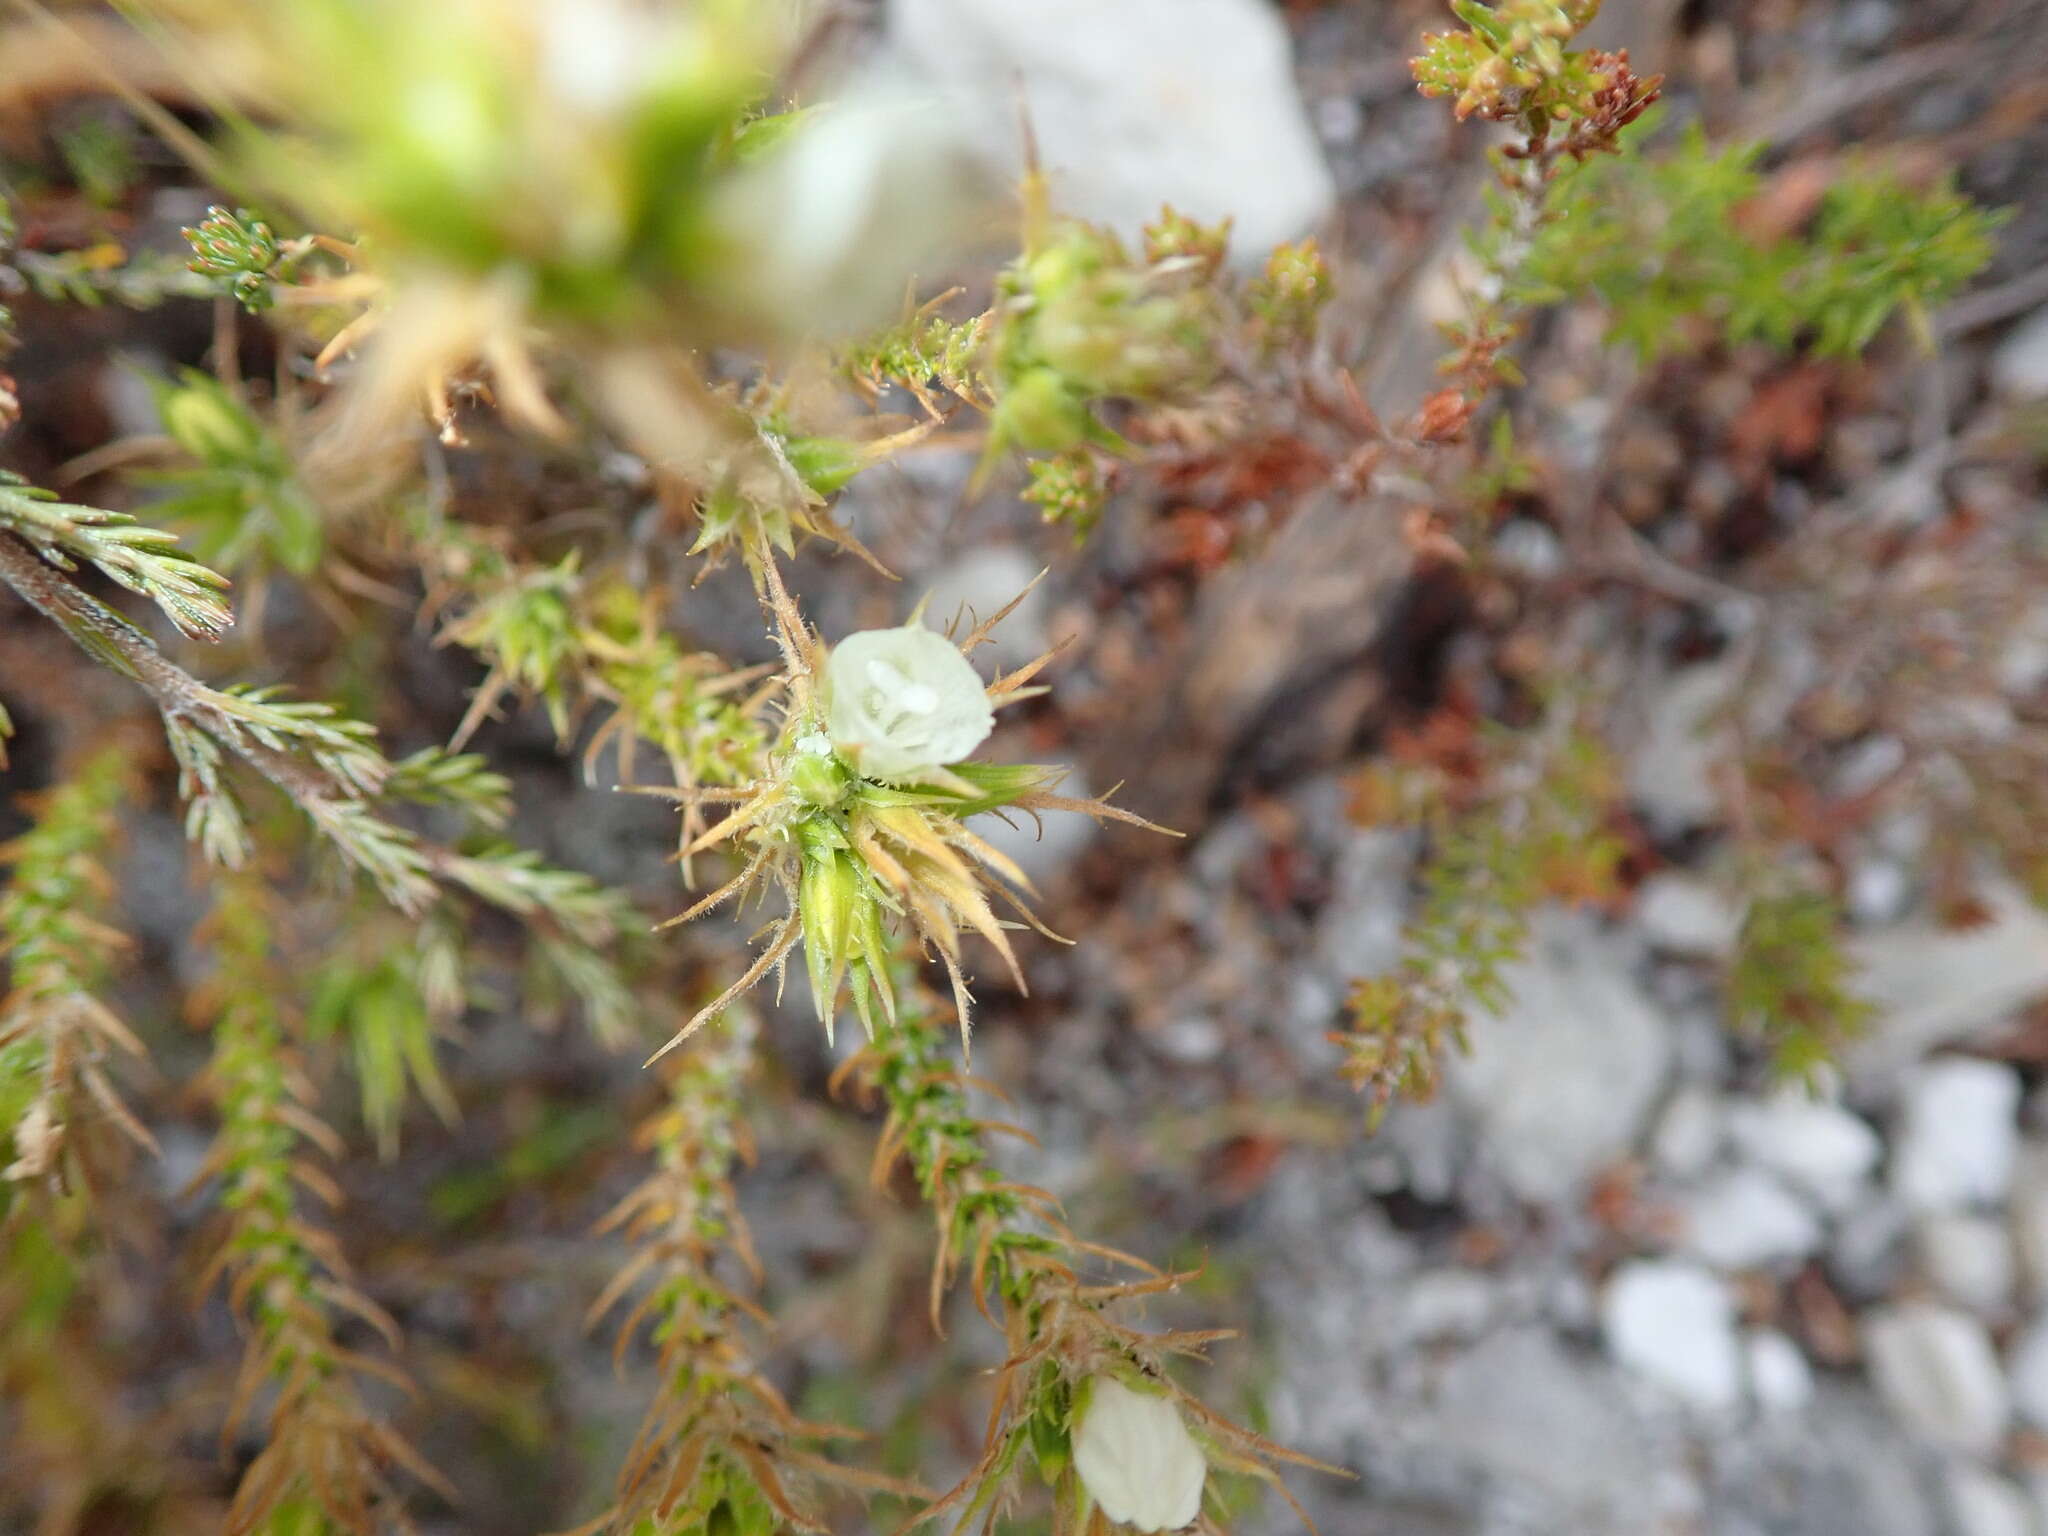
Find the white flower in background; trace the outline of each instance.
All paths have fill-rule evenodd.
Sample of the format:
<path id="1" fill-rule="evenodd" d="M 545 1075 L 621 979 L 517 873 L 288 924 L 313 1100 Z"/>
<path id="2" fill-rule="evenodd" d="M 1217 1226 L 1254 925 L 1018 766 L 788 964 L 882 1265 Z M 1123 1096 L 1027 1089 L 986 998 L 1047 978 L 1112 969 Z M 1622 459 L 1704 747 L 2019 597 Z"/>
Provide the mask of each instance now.
<path id="1" fill-rule="evenodd" d="M 834 747 L 866 778 L 897 781 L 966 758 L 989 736 L 994 720 L 982 680 L 959 650 L 942 636 L 914 623 L 897 628 L 865 631 L 849 636 L 832 649 L 824 669 L 825 726 Z"/>
<path id="2" fill-rule="evenodd" d="M 594 117 L 619 111 L 643 90 L 652 69 L 661 58 L 662 31 L 645 12 L 624 0 L 544 0 L 539 9 L 539 58 L 543 84 L 559 103 Z"/>
<path id="3" fill-rule="evenodd" d="M 954 149 L 949 116 L 938 101 L 915 93 L 888 72 L 878 70 L 848 84 L 841 96 L 811 110 L 778 145 L 735 177 L 720 205 L 721 226 L 745 259 L 734 263 L 735 300 L 793 330 L 839 332 L 887 321 L 901 304 L 906 280 L 938 261 L 958 243 L 976 211 L 980 183 Z"/>
<path id="4" fill-rule="evenodd" d="M 1208 1467 L 1177 1407 L 1166 1396 L 1136 1392 L 1110 1376 L 1098 1376 L 1091 1381 L 1081 1420 L 1073 1438 L 1074 1465 L 1089 1494 L 1107 1517 L 1142 1533 L 1179 1531 L 1197 1518 Z"/>

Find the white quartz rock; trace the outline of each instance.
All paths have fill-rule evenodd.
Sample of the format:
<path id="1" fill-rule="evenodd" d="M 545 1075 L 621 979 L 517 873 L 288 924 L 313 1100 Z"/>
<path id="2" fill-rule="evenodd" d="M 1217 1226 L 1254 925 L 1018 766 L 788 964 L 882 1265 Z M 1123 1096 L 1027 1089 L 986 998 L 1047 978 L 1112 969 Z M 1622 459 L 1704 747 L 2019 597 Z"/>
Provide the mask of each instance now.
<path id="1" fill-rule="evenodd" d="M 1902 1424 L 1933 1444 L 1979 1457 L 1992 1455 L 2003 1438 L 2013 1410 L 2007 1384 L 1983 1324 L 1967 1313 L 1925 1302 L 1912 1302 L 1876 1310 L 1866 1316 L 1863 1330 L 1869 1369 L 1879 1395 Z"/>
<path id="2" fill-rule="evenodd" d="M 1601 1326 L 1609 1350 L 1620 1364 L 1702 1410 L 1723 1411 L 1738 1405 L 1742 1391 L 1743 1362 L 1730 1294 L 1725 1284 L 1703 1268 L 1682 1261 L 1642 1260 L 1622 1265 L 1610 1279 L 1601 1300 Z"/>
<path id="3" fill-rule="evenodd" d="M 952 100 L 972 150 L 1005 179 L 1020 171 L 1026 113 L 1057 209 L 1134 236 L 1167 203 L 1198 221 L 1233 220 L 1233 256 L 1246 265 L 1260 264 L 1273 246 L 1309 234 L 1335 204 L 1335 186 L 1294 84 L 1289 37 L 1275 7 L 1260 0 L 987 0 L 892 0 L 889 12 L 891 42 L 935 91 Z"/>
<path id="4" fill-rule="evenodd" d="M 1730 1107 L 1729 1134 L 1739 1153 L 1775 1173 L 1832 1213 L 1851 1205 L 1882 1154 L 1881 1140 L 1867 1121 L 1842 1106 L 1797 1090 L 1779 1092 L 1763 1102 L 1746 1102 Z"/>
<path id="5" fill-rule="evenodd" d="M 2017 1112 L 2021 1088 L 2017 1074 L 2005 1064 L 1962 1057 L 1943 1057 L 1921 1064 L 1906 1081 L 1899 1134 L 1890 1171 L 1894 1190 L 1913 1210 L 1927 1213 L 2002 1202 L 2010 1185 L 2018 1147 Z"/>

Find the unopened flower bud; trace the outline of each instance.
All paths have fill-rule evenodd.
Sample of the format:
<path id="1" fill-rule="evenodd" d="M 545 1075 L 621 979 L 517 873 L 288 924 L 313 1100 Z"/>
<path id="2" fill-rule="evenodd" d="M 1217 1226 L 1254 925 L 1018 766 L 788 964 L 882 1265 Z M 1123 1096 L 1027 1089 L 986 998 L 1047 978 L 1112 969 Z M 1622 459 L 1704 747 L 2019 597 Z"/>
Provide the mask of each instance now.
<path id="1" fill-rule="evenodd" d="M 1135 1391 L 1111 1376 L 1097 1376 L 1088 1383 L 1087 1398 L 1073 1441 L 1074 1465 L 1087 1491 L 1108 1518 L 1143 1533 L 1175 1532 L 1191 1524 L 1199 1513 L 1207 1466 L 1177 1407 L 1165 1396 Z"/>
<path id="2" fill-rule="evenodd" d="M 858 442 L 839 438 L 792 436 L 783 441 L 783 450 L 791 467 L 807 487 L 822 496 L 834 495 L 875 459 L 875 453 Z"/>
<path id="3" fill-rule="evenodd" d="M 830 808 L 844 801 L 852 780 L 845 766 L 833 755 L 829 739 L 822 734 L 814 734 L 799 741 L 787 771 L 789 786 L 795 795 L 808 804 L 821 808 Z"/>
<path id="4" fill-rule="evenodd" d="M 837 993 L 856 941 L 857 908 L 861 900 L 858 876 L 851 858 L 824 818 L 815 818 L 800 829 L 803 858 L 798 893 L 799 914 L 803 933 L 806 966 L 818 1015 L 830 1030 Z"/>

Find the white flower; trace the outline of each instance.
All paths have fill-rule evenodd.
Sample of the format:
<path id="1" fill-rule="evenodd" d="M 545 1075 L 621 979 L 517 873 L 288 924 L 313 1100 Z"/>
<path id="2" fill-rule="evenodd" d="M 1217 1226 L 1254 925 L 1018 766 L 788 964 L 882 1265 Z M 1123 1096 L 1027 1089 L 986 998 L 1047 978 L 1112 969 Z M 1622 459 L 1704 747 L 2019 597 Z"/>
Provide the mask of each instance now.
<path id="1" fill-rule="evenodd" d="M 993 716 L 982 681 L 960 651 L 943 637 L 915 623 L 898 628 L 866 631 L 849 636 L 831 651 L 824 670 L 825 724 L 833 746 L 866 778 L 898 781 L 969 756 L 993 730 Z"/>
<path id="2" fill-rule="evenodd" d="M 1192 1523 L 1198 1515 L 1207 1467 L 1176 1406 L 1165 1396 L 1136 1392 L 1110 1376 L 1098 1376 L 1090 1382 L 1088 1400 L 1073 1440 L 1074 1465 L 1089 1494 L 1107 1517 L 1144 1533 L 1176 1531 Z"/>
<path id="3" fill-rule="evenodd" d="M 559 102 L 592 118 L 615 112 L 644 88 L 665 40 L 651 18 L 620 0 L 543 0 L 539 8 L 539 59 L 543 84 Z"/>
<path id="4" fill-rule="evenodd" d="M 906 278 L 942 264 L 964 235 L 975 209 L 977 184 L 953 151 L 949 117 L 941 104 L 883 70 L 848 82 L 841 98 L 816 108 L 768 153 L 742 167 L 723 193 L 716 218 L 745 259 L 733 263 L 734 300 L 785 326 L 821 331 L 857 330 L 885 322 L 900 304 Z"/>

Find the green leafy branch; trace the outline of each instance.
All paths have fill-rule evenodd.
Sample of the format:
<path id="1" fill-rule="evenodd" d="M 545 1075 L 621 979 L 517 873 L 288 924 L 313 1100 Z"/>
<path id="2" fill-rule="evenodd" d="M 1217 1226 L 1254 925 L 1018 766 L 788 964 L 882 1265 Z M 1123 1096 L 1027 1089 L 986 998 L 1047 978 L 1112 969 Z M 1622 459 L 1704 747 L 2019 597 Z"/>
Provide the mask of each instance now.
<path id="1" fill-rule="evenodd" d="M 232 1436 L 250 1416 L 260 1395 L 270 1394 L 262 1448 L 243 1473 L 225 1523 L 228 1536 L 325 1526 L 369 1536 L 399 1513 L 401 1499 L 388 1474 L 395 1467 L 452 1498 L 452 1491 L 403 1436 L 370 1413 L 358 1384 L 368 1377 L 411 1391 L 406 1378 L 387 1361 L 341 1345 L 335 1334 L 343 1317 L 367 1322 L 393 1352 L 399 1347 L 397 1327 L 353 1282 L 337 1241 L 304 1216 L 305 1196 L 332 1207 L 341 1191 L 309 1154 L 340 1155 L 341 1141 L 317 1116 L 317 1097 L 286 1029 L 279 1000 L 291 990 L 275 966 L 276 936 L 268 891 L 246 876 L 222 882 L 205 929 L 216 972 L 194 998 L 195 1011 L 211 1023 L 214 1045 L 209 1083 L 222 1123 L 204 1170 L 219 1180 L 219 1240 L 200 1284 L 204 1290 L 221 1280 L 247 1341 L 223 1435 Z"/>
<path id="2" fill-rule="evenodd" d="M 1516 281 L 1521 302 L 1548 305 L 1591 290 L 1610 310 L 1610 337 L 1650 361 L 1690 345 L 1702 320 L 1729 342 L 1762 341 L 1786 351 L 1801 346 L 1820 356 L 1849 357 L 1860 353 L 1894 314 L 1906 313 L 1925 334 L 1928 312 L 1952 296 L 1989 261 L 2002 214 L 1976 206 L 1948 181 L 1917 189 L 1880 166 L 1853 162 L 1837 170 L 1803 231 L 1758 232 L 1747 213 L 1765 189 L 1756 164 L 1765 146 L 1741 143 L 1714 151 L 1695 124 L 1663 155 L 1632 154 L 1568 168 L 1552 184 L 1541 227 Z M 1632 138 L 1654 131 L 1647 120 Z"/>
<path id="3" fill-rule="evenodd" d="M 1188 1422 L 1212 1467 L 1268 1481 L 1290 1500 L 1273 1464 L 1287 1462 L 1334 1471 L 1253 1433 L 1214 1412 L 1167 1373 L 1168 1358 L 1204 1359 L 1205 1347 L 1228 1332 L 1144 1331 L 1121 1324 L 1113 1315 L 1120 1303 L 1175 1290 L 1185 1277 L 1161 1272 L 1132 1255 L 1085 1241 L 1069 1230 L 1048 1192 L 1004 1178 L 987 1145 L 994 1134 L 1028 1134 L 975 1112 L 969 1086 L 989 1087 L 955 1066 L 946 1016 L 903 960 L 896 1018 L 835 1076 L 858 1080 L 888 1109 L 872 1165 L 878 1186 L 903 1162 L 933 1213 L 939 1236 L 930 1282 L 930 1310 L 936 1329 L 944 1296 L 965 1270 L 974 1304 L 1004 1335 L 1008 1354 L 996 1377 L 996 1400 L 982 1454 L 957 1484 L 910 1523 L 952 1518 L 958 1531 L 1011 1507 L 1027 1467 L 1055 1491 L 1056 1530 L 1069 1534 L 1087 1529 L 1089 1498 L 1073 1465 L 1071 1442 L 1086 1383 L 1100 1375 L 1135 1380 L 1168 1397 Z M 1091 1285 L 1074 1266 L 1090 1258 L 1139 1274 L 1135 1280 Z M 1211 1513 L 1201 1528 L 1221 1531 Z"/>
<path id="4" fill-rule="evenodd" d="M 66 1169 L 90 1188 L 104 1160 L 91 1140 L 91 1105 L 132 1142 L 154 1149 L 154 1140 L 116 1094 L 105 1068 L 111 1054 L 145 1057 L 141 1043 L 97 994 L 124 940 L 101 920 L 112 892 L 101 861 L 115 834 L 117 812 L 132 786 L 126 748 L 118 744 L 103 748 L 43 799 L 33 828 L 0 850 L 0 862 L 11 867 L 11 877 L 0 899 L 0 953 L 12 975 L 0 1004 L 0 1121 L 8 1154 L 0 1179 L 22 1182 L 56 1178 Z"/>
<path id="5" fill-rule="evenodd" d="M 181 231 L 192 252 L 185 269 L 206 283 L 209 291 L 226 293 L 254 315 L 275 307 L 277 289 L 292 282 L 299 267 L 315 250 L 324 249 L 348 259 L 356 255 L 350 247 L 322 236 L 303 236 L 288 240 L 280 239 L 269 224 L 246 209 L 233 210 L 213 204 L 198 225 Z"/>
<path id="6" fill-rule="evenodd" d="M 213 296 L 217 285 L 189 271 L 174 254 L 150 251 L 130 252 L 114 242 L 104 242 L 64 252 L 16 251 L 5 259 L 39 297 L 51 302 L 68 302 L 92 309 L 111 302 L 128 309 L 148 311 L 176 299 L 205 299 Z"/>
<path id="7" fill-rule="evenodd" d="M 614 1506 L 584 1531 L 609 1531 L 621 1536 L 689 1536 L 715 1531 L 731 1536 L 776 1536 L 786 1530 L 821 1534 L 829 1529 L 812 1491 L 816 1483 L 923 1499 L 921 1489 L 829 1462 L 812 1447 L 854 1432 L 799 1419 L 752 1359 L 745 1328 L 759 1309 L 713 1277 L 720 1260 L 728 1255 L 759 1276 L 732 1177 L 749 1154 L 741 1098 L 753 1069 L 755 1024 L 744 1012 L 735 1011 L 673 1059 L 663 1105 L 639 1129 L 638 1139 L 654 1156 L 656 1168 L 605 1217 L 598 1230 L 623 1232 L 638 1248 L 590 1308 L 593 1325 L 641 1285 L 652 1281 L 620 1325 L 617 1352 L 622 1355 L 645 1326 L 657 1350 L 662 1382 L 618 1475 Z"/>
<path id="8" fill-rule="evenodd" d="M 1762 896 L 1750 903 L 1727 979 L 1727 1003 L 1733 1023 L 1763 1041 L 1772 1052 L 1774 1070 L 1785 1079 L 1808 1080 L 1838 1057 L 1841 1048 L 1859 1036 L 1874 1012 L 1872 1003 L 1853 988 L 1856 964 L 1844 946 L 1841 905 L 1823 892 L 1795 889 Z"/>
<path id="9" fill-rule="evenodd" d="M 60 502 L 52 493 L 30 485 L 14 473 L 0 469 L 0 533 L 15 535 L 55 568 L 68 572 L 88 563 L 120 585 L 154 602 L 182 633 L 197 639 L 216 640 L 232 626 L 233 616 L 224 597 L 228 579 L 175 548 L 175 536 L 119 512 Z"/>
<path id="10" fill-rule="evenodd" d="M 307 1034 L 315 1042 L 337 1041 L 345 1049 L 357 1090 L 362 1120 L 380 1157 L 389 1160 L 398 1154 L 401 1124 L 410 1094 L 417 1092 L 445 1125 L 459 1120 L 459 1105 L 440 1067 L 435 1043 L 468 1001 L 461 939 L 448 912 L 438 909 L 416 923 L 400 922 L 387 912 L 355 913 L 346 928 L 349 940 L 315 967 L 308 984 Z"/>
<path id="11" fill-rule="evenodd" d="M 1342 1075 L 1369 1096 L 1375 1122 L 1397 1096 L 1427 1102 L 1437 1091 L 1442 1060 L 1448 1049 L 1465 1049 L 1471 1013 L 1499 1014 L 1510 1000 L 1507 971 L 1526 951 L 1532 910 L 1545 895 L 1590 900 L 1610 890 L 1621 846 L 1602 826 L 1613 792 L 1612 767 L 1597 737 L 1574 730 L 1556 742 L 1501 743 L 1492 754 L 1488 777 L 1499 787 L 1480 805 L 1454 813 L 1438 788 L 1425 785 L 1421 813 L 1435 822 L 1435 839 L 1425 869 L 1421 902 L 1404 931 L 1404 954 L 1392 972 L 1356 981 L 1349 998 L 1347 1027 L 1331 1036 L 1345 1053 Z"/>
<path id="12" fill-rule="evenodd" d="M 1625 51 L 1573 50 L 1565 47 L 1597 14 L 1600 0 L 1501 0 L 1491 7 L 1474 0 L 1450 0 L 1467 31 L 1423 36 L 1424 52 L 1410 63 L 1421 94 L 1455 96 L 1459 120 L 1474 114 L 1512 124 L 1519 140 L 1492 152 L 1496 183 L 1487 189 L 1488 218 L 1468 233 L 1467 244 L 1478 264 L 1465 318 L 1444 327 L 1455 349 L 1442 363 L 1465 407 L 1442 418 L 1459 426 L 1479 400 L 1498 384 L 1519 385 L 1523 378 L 1506 350 L 1520 332 L 1526 301 L 1517 290 L 1518 278 L 1546 221 L 1549 190 L 1567 166 L 1620 152 L 1622 131 L 1638 120 L 1659 96 L 1662 76 L 1636 76 Z"/>
<path id="13" fill-rule="evenodd" d="M 303 485 L 283 436 L 264 422 L 234 390 L 203 373 L 185 369 L 174 382 L 150 380 L 158 409 L 173 443 L 192 461 L 188 466 L 135 474 L 136 484 L 165 493 L 149 505 L 153 516 L 187 531 L 200 558 L 228 570 L 260 576 L 275 567 L 304 578 L 316 572 L 327 550 L 323 511 Z"/>
<path id="14" fill-rule="evenodd" d="M 768 737 L 760 716 L 774 691 L 767 667 L 732 669 L 711 653 L 691 650 L 658 622 L 661 592 L 637 589 L 614 573 L 592 574 L 573 555 L 554 565 L 524 568 L 456 526 L 426 524 L 415 532 L 428 561 L 443 572 L 439 600 L 458 609 L 441 630 L 441 639 L 467 648 L 489 669 L 454 737 L 463 743 L 507 694 L 540 701 L 559 740 L 566 744 L 587 718 L 596 720 L 584 753 L 585 772 L 594 779 L 601 754 L 614 753 L 619 780 L 633 783 L 640 744 L 652 746 L 668 769 L 674 786 L 685 790 L 742 783 L 759 772 Z M 701 819 L 686 812 L 686 840 L 702 830 Z"/>
<path id="15" fill-rule="evenodd" d="M 35 557 L 27 547 L 0 531 L 0 578 L 92 654 L 139 683 L 156 701 L 179 770 L 189 835 L 214 862 L 238 868 L 253 849 L 247 823 L 226 774 L 229 756 L 247 763 L 289 796 L 332 847 L 401 911 L 417 916 L 436 903 L 448 881 L 517 916 L 556 925 L 557 943 L 608 1021 L 616 1003 L 589 959 L 618 929 L 623 908 L 584 876 L 547 869 L 516 849 L 467 854 L 437 847 L 380 813 L 380 801 L 399 794 L 435 804 L 459 800 L 488 824 L 502 823 L 505 811 L 504 782 L 476 762 L 435 753 L 419 755 L 392 781 L 395 766 L 374 746 L 375 730 L 321 702 L 281 699 L 271 688 L 211 688 L 168 660 L 147 636 Z"/>
<path id="16" fill-rule="evenodd" d="M 433 906 L 409 920 L 358 906 L 342 926 L 349 939 L 314 971 L 307 1021 L 313 1038 L 339 1040 L 347 1046 L 361 1101 L 362 1118 L 383 1157 L 395 1156 L 407 1099 L 416 1091 L 445 1123 L 455 1123 L 460 1110 L 437 1060 L 437 1041 L 453 1029 L 471 998 L 467 936 L 475 929 L 462 895 L 502 910 L 523 924 L 527 974 L 523 998 L 526 1013 L 544 1021 L 564 999 L 573 1000 L 596 1039 L 611 1048 L 620 1045 L 635 1028 L 639 1009 L 628 979 L 636 951 L 629 941 L 645 926 L 628 897 L 580 873 L 547 865 L 532 851 L 498 843 L 462 850 L 420 843 L 419 848 L 443 895 Z"/>

